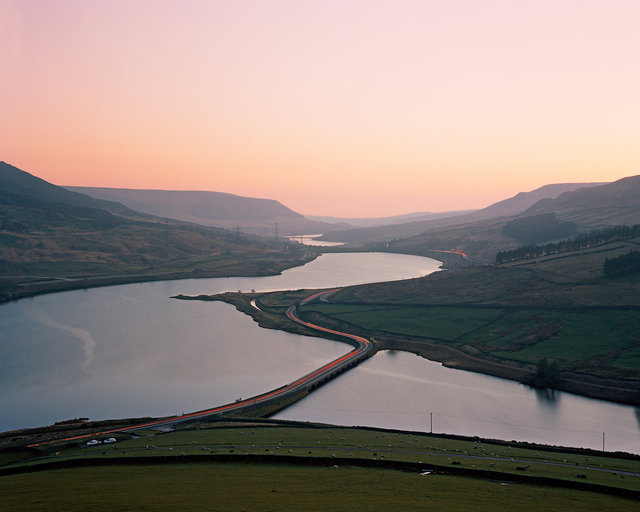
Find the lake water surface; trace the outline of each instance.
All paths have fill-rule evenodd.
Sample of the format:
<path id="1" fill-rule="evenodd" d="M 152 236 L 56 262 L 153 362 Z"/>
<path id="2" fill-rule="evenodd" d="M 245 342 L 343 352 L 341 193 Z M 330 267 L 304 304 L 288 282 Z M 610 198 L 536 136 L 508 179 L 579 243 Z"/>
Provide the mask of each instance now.
<path id="1" fill-rule="evenodd" d="M 211 407 L 276 388 L 351 350 L 347 344 L 260 328 L 248 317 L 227 304 L 169 299 L 175 294 L 207 294 L 233 290 L 256 291 L 340 286 L 421 276 L 437 270 L 439 263 L 431 259 L 405 255 L 365 253 L 361 254 L 327 254 L 302 267 L 286 270 L 282 275 L 256 278 L 220 278 L 133 284 L 44 295 L 0 306 L 0 431 L 36 426 L 76 417 L 105 418 L 172 415 Z M 426 431 L 442 432 L 598 448 L 602 448 L 602 432 L 606 434 L 606 449 L 640 453 L 640 410 L 559 392 L 550 397 L 510 381 L 447 368 L 414 355 L 398 352 L 382 352 L 281 413 L 278 417 L 351 425 L 365 425 Z"/>
<path id="2" fill-rule="evenodd" d="M 0 430 L 43 425 L 66 419 L 80 417 L 101 418 L 168 415 L 211 407 L 279 387 L 352 349 L 346 344 L 259 328 L 252 319 L 225 303 L 175 300 L 169 297 L 179 294 L 208 294 L 227 291 L 255 289 L 259 291 L 340 286 L 351 284 L 416 277 L 438 270 L 439 261 L 415 256 L 368 253 L 364 254 L 326 254 L 302 267 L 292 268 L 276 276 L 245 278 L 224 278 L 153 282 L 72 291 L 34 297 L 0 306 Z"/>

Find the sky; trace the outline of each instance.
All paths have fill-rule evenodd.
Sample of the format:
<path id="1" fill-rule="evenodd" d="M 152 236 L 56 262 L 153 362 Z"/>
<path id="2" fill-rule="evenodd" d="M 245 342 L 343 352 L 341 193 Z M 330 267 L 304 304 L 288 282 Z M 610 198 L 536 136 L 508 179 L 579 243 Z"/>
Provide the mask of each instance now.
<path id="1" fill-rule="evenodd" d="M 356 217 L 374 217 L 421 211 L 445 211 L 478 208 L 549 183 L 609 181 L 640 173 L 640 0 L 0 0 L 0 159 L 58 185 L 181 190 L 208 190 L 275 199 L 302 214 Z"/>

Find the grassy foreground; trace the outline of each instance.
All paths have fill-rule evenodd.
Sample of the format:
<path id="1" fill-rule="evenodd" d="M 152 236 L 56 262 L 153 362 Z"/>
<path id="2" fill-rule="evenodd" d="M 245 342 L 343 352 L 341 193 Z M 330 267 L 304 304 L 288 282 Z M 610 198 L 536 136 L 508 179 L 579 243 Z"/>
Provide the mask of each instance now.
<path id="1" fill-rule="evenodd" d="M 180 510 L 280 510 L 284 511 L 367 510 L 458 510 L 483 511 L 540 510 L 541 502 L 548 511 L 595 510 L 619 512 L 637 510 L 638 502 L 628 499 L 572 490 L 543 488 L 535 486 L 483 481 L 469 478 L 436 475 L 424 476 L 391 470 L 350 467 L 334 468 L 327 467 L 269 466 L 242 464 L 204 464 L 200 465 L 109 467 L 82 468 L 12 476 L 0 478 L 0 508 L 13 511 L 94 510 L 108 511 L 137 510 L 169 511 Z"/>
<path id="2" fill-rule="evenodd" d="M 587 484 L 620 490 L 640 491 L 640 457 L 623 458 L 594 452 L 562 451 L 474 439 L 460 439 L 414 433 L 314 425 L 302 426 L 281 426 L 250 422 L 198 428 L 167 433 L 141 432 L 137 438 L 122 437 L 113 445 L 53 447 L 51 452 L 16 460 L 15 452 L 0 452 L 0 510 L 172 510 L 198 507 L 209 510 L 369 510 L 399 507 L 404 510 L 462 510 L 508 510 L 517 504 L 519 510 L 538 510 L 543 501 L 547 510 L 637 510 L 637 500 L 567 487 Z M 521 481 L 524 477 L 555 480 L 555 485 L 535 485 Z M 447 473 L 485 471 L 496 476 L 477 478 Z M 40 469 L 24 474 L 7 474 L 8 468 Z M 417 463 L 410 468 L 390 469 L 394 463 Z M 47 469 L 50 463 L 66 463 L 72 466 Z M 432 474 L 422 476 L 417 468 L 433 468 Z M 363 467 L 360 461 L 379 467 Z M 227 457 L 226 463 L 214 458 Z"/>

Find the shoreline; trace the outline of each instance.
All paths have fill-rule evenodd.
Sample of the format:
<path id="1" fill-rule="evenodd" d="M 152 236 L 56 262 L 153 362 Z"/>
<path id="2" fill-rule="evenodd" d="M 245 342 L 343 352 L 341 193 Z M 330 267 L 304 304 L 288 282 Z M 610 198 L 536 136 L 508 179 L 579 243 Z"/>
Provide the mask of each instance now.
<path id="1" fill-rule="evenodd" d="M 449 368 L 465 370 L 522 383 L 522 378 L 531 373 L 530 369 L 511 366 L 478 358 L 453 348 L 424 340 L 413 340 L 370 331 L 362 331 L 358 334 L 366 338 L 376 337 L 378 350 L 399 350 L 416 354 L 429 360 L 440 363 Z M 639 407 L 638 390 L 622 387 L 613 380 L 567 373 L 555 388 L 537 388 L 535 389 L 566 392 L 592 399 L 598 399 L 618 404 Z M 235 292 L 228 292 L 223 294 L 193 297 L 189 296 L 179 296 L 173 297 L 184 300 L 197 300 L 220 301 L 234 305 L 237 310 L 252 317 L 260 327 L 307 335 L 333 338 L 316 331 L 308 331 L 286 321 L 278 315 L 277 311 L 271 311 L 260 302 L 261 293 L 249 294 L 239 294 Z M 328 317 L 322 317 L 323 326 L 340 330 L 351 328 L 334 321 L 328 321 Z M 261 309 L 259 310 L 250 304 L 253 299 Z M 322 321 L 318 318 L 312 318 L 316 324 Z"/>
<path id="2" fill-rule="evenodd" d="M 310 257 L 288 262 L 292 264 L 280 264 L 276 261 L 270 262 L 271 266 L 264 269 L 256 269 L 253 260 L 236 265 L 232 268 L 226 267 L 198 272 L 178 272 L 162 274 L 134 274 L 87 276 L 74 278 L 64 277 L 47 277 L 31 283 L 14 285 L 0 285 L 0 306 L 11 302 L 47 294 L 61 292 L 93 288 L 160 281 L 165 281 L 230 277 L 263 277 L 281 274 L 285 270 L 305 265 L 315 259 L 322 254 L 318 253 Z M 39 279 L 39 276 L 19 276 L 21 280 Z M 4 281 L 17 278 L 10 276 L 0 276 L 0 284 Z"/>
<path id="3" fill-rule="evenodd" d="M 0 305 L 45 294 L 102 287 L 149 282 L 228 277 L 261 277 L 281 274 L 285 270 L 305 265 L 325 253 L 382 252 L 396 254 L 398 252 L 380 249 L 372 251 L 361 247 L 340 246 L 336 247 L 323 247 L 307 253 L 304 258 L 294 261 L 264 259 L 267 268 L 255 268 L 256 260 L 246 260 L 230 267 L 226 266 L 210 270 L 147 274 L 137 273 L 114 275 L 88 275 L 79 277 L 24 275 L 18 276 L 12 275 L 6 276 L 0 275 Z M 431 250 L 423 254 L 405 252 L 399 254 L 415 255 L 434 259 L 442 264 L 441 270 L 453 269 L 468 266 L 464 259 L 456 254 L 438 253 Z"/>

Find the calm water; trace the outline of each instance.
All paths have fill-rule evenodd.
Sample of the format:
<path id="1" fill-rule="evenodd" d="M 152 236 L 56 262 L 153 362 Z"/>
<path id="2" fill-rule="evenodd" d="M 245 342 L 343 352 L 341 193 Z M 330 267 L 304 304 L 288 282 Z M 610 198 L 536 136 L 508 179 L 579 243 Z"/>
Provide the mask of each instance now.
<path id="1" fill-rule="evenodd" d="M 0 306 L 0 430 L 42 425 L 74 417 L 106 418 L 148 415 L 166 415 L 198 410 L 256 394 L 287 383 L 327 361 L 351 350 L 349 346 L 336 342 L 263 329 L 228 304 L 171 300 L 170 295 L 212 293 L 230 290 L 265 290 L 325 287 L 414 277 L 436 271 L 438 263 L 427 258 L 388 254 L 327 254 L 303 267 L 291 269 L 278 276 L 258 278 L 228 278 L 134 284 L 47 295 Z M 563 393 L 547 396 L 513 382 L 448 368 L 411 354 L 382 352 L 278 415 L 283 418 L 428 431 L 433 417 L 433 431 L 599 448 L 604 433 L 606 449 L 640 452 L 640 410 Z"/>
<path id="2" fill-rule="evenodd" d="M 283 411 L 275 417 L 284 419 L 318 421 L 346 425 L 364 425 L 430 432 L 432 420 L 433 432 L 448 433 L 499 439 L 528 441 L 551 444 L 602 449 L 602 434 L 605 432 L 605 449 L 640 453 L 640 409 L 589 399 L 566 393 L 544 393 L 510 381 L 467 371 L 449 369 L 416 355 L 398 351 L 390 352 L 385 350 L 337 379 L 320 388 L 302 401 Z"/>
<path id="3" fill-rule="evenodd" d="M 366 254 L 327 254 L 302 267 L 287 270 L 282 275 L 257 278 L 228 278 L 144 283 L 74 291 L 41 296 L 0 306 L 0 430 L 43 425 L 70 418 L 89 417 L 93 419 L 150 415 L 167 415 L 206 408 L 263 392 L 287 383 L 351 349 L 346 344 L 259 328 L 250 318 L 226 304 L 170 299 L 171 295 L 211 293 L 233 290 L 266 290 L 327 287 L 419 276 L 438 270 L 439 262 L 414 255 Z"/>
<path id="4" fill-rule="evenodd" d="M 328 247 L 344 245 L 344 243 L 340 242 L 333 242 L 321 240 L 316 240 L 323 235 L 321 233 L 316 235 L 297 235 L 287 237 L 291 240 L 296 241 L 305 245 L 323 247 Z"/>

